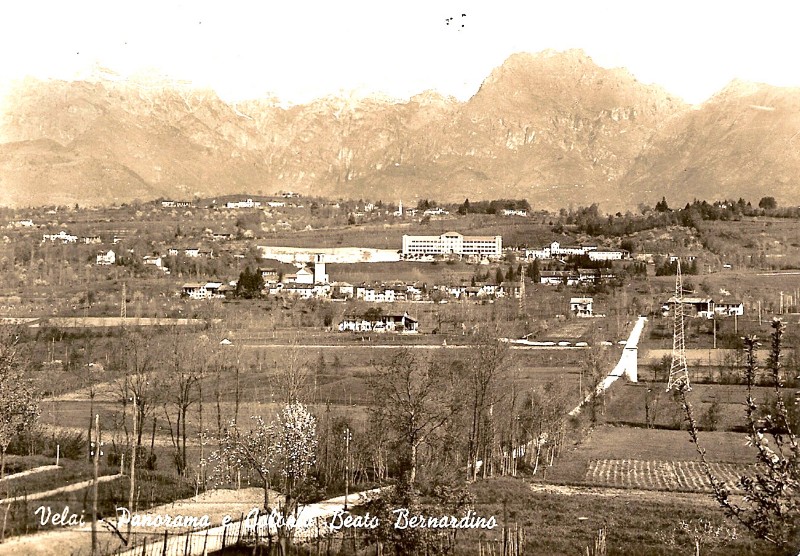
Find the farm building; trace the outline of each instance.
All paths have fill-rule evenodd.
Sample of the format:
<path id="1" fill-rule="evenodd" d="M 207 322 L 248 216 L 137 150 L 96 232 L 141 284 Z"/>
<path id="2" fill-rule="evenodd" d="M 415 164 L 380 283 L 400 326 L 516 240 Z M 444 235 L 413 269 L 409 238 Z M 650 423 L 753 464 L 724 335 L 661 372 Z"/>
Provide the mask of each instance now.
<path id="1" fill-rule="evenodd" d="M 407 312 L 400 314 L 389 314 L 373 316 L 361 315 L 346 315 L 339 324 L 339 331 L 356 331 L 395 332 L 416 333 L 418 330 L 418 321 L 409 316 Z"/>
<path id="2" fill-rule="evenodd" d="M 682 303 L 684 306 L 684 310 L 688 316 L 705 317 L 710 318 L 714 311 L 714 301 L 710 298 L 688 297 L 682 297 Z M 676 299 L 673 295 L 662 307 L 662 313 L 666 315 L 674 304 L 678 301 Z"/>

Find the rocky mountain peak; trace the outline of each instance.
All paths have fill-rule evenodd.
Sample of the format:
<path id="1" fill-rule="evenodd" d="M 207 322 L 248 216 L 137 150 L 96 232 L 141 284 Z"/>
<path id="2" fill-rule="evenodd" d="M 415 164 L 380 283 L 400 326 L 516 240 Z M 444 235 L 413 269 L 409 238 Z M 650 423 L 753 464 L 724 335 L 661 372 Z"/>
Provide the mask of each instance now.
<path id="1" fill-rule="evenodd" d="M 228 105 L 214 93 L 176 84 L 119 80 L 106 71 L 88 81 L 26 81 L 8 96 L 0 127 L 0 201 L 7 204 L 97 204 L 178 195 L 190 190 L 200 195 L 287 190 L 330 196 L 389 198 L 401 187 L 407 196 L 453 200 L 525 196 L 538 208 L 597 202 L 614 211 L 661 198 L 666 193 L 671 204 L 702 197 L 728 196 L 758 198 L 777 185 L 779 202 L 798 196 L 794 178 L 800 174 L 800 149 L 786 149 L 797 142 L 797 123 L 800 119 L 800 90 L 734 82 L 695 111 L 659 87 L 641 84 L 625 70 L 600 68 L 583 50 L 514 54 L 491 72 L 476 94 L 466 103 L 426 90 L 404 102 L 373 94 L 347 93 L 289 107 L 272 97 Z"/>

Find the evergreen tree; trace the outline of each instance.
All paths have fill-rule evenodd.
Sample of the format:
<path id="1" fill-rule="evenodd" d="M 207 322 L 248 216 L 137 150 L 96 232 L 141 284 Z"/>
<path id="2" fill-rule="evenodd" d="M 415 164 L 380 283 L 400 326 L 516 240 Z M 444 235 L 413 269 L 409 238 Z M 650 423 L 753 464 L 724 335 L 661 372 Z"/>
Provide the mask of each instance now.
<path id="1" fill-rule="evenodd" d="M 498 285 L 503 282 L 504 276 L 503 278 L 503 273 L 501 267 L 496 270 L 495 280 L 497 285 Z"/>
<path id="2" fill-rule="evenodd" d="M 535 283 L 539 283 L 540 279 L 540 267 L 538 259 L 534 259 L 533 263 L 529 266 L 527 270 L 529 278 Z"/>
<path id="3" fill-rule="evenodd" d="M 263 279 L 259 271 L 251 271 L 249 266 L 247 266 L 244 271 L 240 273 L 235 292 L 237 297 L 241 297 L 246 299 L 259 298 L 264 287 Z"/>

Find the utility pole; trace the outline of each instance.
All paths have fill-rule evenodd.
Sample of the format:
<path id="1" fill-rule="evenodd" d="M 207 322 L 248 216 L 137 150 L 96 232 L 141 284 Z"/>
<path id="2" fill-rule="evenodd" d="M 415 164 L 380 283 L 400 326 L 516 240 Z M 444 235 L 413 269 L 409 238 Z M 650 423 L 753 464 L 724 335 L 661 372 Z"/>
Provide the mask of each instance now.
<path id="1" fill-rule="evenodd" d="M 91 526 L 92 556 L 99 555 L 99 549 L 97 535 L 97 513 L 98 491 L 99 460 L 100 454 L 100 439 L 99 414 L 95 414 L 95 437 L 93 453 L 94 468 L 92 490 L 92 519 Z"/>
<path id="2" fill-rule="evenodd" d="M 122 283 L 122 293 L 120 311 L 120 317 L 124 319 L 127 318 L 126 295 L 126 283 Z"/>
<path id="3" fill-rule="evenodd" d="M 717 334 L 716 315 L 712 315 L 713 329 L 713 349 L 717 349 Z"/>
<path id="4" fill-rule="evenodd" d="M 519 311 L 521 315 L 525 315 L 525 298 L 526 294 L 525 289 L 525 276 L 527 268 L 526 262 L 522 262 L 522 271 L 520 275 L 520 290 Z"/>
<path id="5" fill-rule="evenodd" d="M 347 510 L 348 505 L 349 485 L 349 448 L 351 436 L 350 430 L 348 425 L 345 431 L 346 454 L 345 463 L 345 493 L 344 510 Z"/>
<path id="6" fill-rule="evenodd" d="M 135 466 L 137 451 L 137 422 L 138 418 L 137 403 L 137 398 L 134 390 L 132 397 L 133 407 L 133 435 L 131 445 L 132 446 L 130 461 L 130 487 L 128 505 L 129 512 L 134 512 L 133 502 L 134 504 L 135 480 Z M 127 536 L 127 542 L 131 544 L 131 520 L 128 521 Z"/>

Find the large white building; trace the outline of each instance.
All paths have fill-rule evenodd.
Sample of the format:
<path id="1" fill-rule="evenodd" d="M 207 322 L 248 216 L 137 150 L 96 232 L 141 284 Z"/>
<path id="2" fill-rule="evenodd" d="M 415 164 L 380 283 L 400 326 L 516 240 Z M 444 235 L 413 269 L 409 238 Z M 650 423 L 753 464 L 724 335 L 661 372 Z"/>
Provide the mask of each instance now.
<path id="1" fill-rule="evenodd" d="M 456 232 L 448 232 L 439 236 L 416 236 L 404 235 L 402 239 L 402 253 L 404 257 L 434 256 L 451 255 L 474 256 L 482 258 L 498 258 L 502 256 L 502 236 L 464 236 Z"/>

